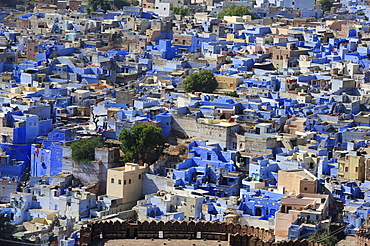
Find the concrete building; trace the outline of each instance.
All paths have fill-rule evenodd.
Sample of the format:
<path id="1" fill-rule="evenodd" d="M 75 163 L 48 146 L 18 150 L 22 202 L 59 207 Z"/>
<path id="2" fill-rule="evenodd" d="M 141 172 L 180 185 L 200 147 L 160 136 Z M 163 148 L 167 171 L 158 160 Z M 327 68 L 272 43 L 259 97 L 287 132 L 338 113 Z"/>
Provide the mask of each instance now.
<path id="1" fill-rule="evenodd" d="M 278 188 L 283 190 L 285 194 L 291 194 L 310 193 L 316 194 L 318 186 L 317 178 L 315 176 L 305 169 L 294 169 L 292 170 L 279 170 L 278 173 L 278 185 L 277 183 Z"/>
<path id="2" fill-rule="evenodd" d="M 204 194 L 208 192 L 200 190 L 182 189 L 184 190 L 174 189 L 170 190 L 172 191 L 165 191 L 161 190 L 154 194 L 146 195 L 144 200 L 138 201 L 138 205 L 133 209 L 137 211 L 139 220 L 158 219 L 165 221 L 178 220 L 193 221 L 201 218 L 202 214 L 202 205 L 204 201 L 204 197 L 200 194 Z"/>
<path id="3" fill-rule="evenodd" d="M 272 58 L 274 66 L 277 68 L 290 67 L 294 67 L 298 65 L 297 60 L 300 56 L 301 55 L 305 55 L 310 50 L 306 48 L 297 47 L 295 43 L 287 43 L 285 47 L 279 46 L 274 46 L 269 49 L 270 54 Z"/>
<path id="4" fill-rule="evenodd" d="M 140 166 L 137 164 L 130 163 L 126 163 L 124 167 L 120 167 L 108 169 L 107 178 L 107 195 L 122 198 L 122 203 L 127 203 L 136 201 L 141 198 L 142 194 L 142 176 L 145 171 L 147 167 L 145 166 Z"/>
<path id="5" fill-rule="evenodd" d="M 287 239 L 296 240 L 294 239 L 306 238 L 310 234 L 318 231 L 328 226 L 328 221 L 326 221 L 329 217 L 329 195 L 307 194 L 298 194 L 300 195 L 281 198 L 281 205 L 280 210 L 276 213 L 275 222 L 275 235 L 278 240 Z"/>
<path id="6" fill-rule="evenodd" d="M 218 81 L 218 85 L 217 89 L 226 90 L 234 90 L 242 83 L 242 79 L 241 77 L 231 76 L 215 76 L 217 83 Z"/>
<path id="7" fill-rule="evenodd" d="M 363 155 L 353 154 L 343 152 L 341 153 L 337 153 L 338 155 L 338 175 L 339 177 L 351 180 L 359 181 L 363 182 L 365 179 L 365 162 L 366 158 Z"/>

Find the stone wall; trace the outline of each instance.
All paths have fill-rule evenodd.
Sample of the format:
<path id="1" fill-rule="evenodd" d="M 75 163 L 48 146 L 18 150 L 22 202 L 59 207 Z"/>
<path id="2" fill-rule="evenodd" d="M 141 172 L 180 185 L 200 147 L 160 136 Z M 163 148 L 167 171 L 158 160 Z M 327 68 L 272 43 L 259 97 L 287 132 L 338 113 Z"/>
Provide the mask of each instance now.
<path id="1" fill-rule="evenodd" d="M 143 176 L 143 195 L 151 194 L 155 193 L 159 190 L 168 190 L 168 187 L 172 187 L 173 185 L 173 180 L 166 177 L 160 176 L 159 176 L 152 174 L 144 173 Z"/>
<path id="2" fill-rule="evenodd" d="M 230 149 L 234 149 L 232 145 L 233 141 L 236 145 L 237 139 L 235 133 L 239 131 L 239 125 L 231 125 L 209 124 L 205 122 L 199 121 L 193 116 L 182 115 L 180 114 L 176 114 L 172 116 L 171 130 L 178 131 L 184 133 L 186 137 L 199 136 L 203 138 L 218 142 L 222 148 L 227 147 Z"/>
<path id="3" fill-rule="evenodd" d="M 123 239 L 127 238 L 150 239 L 166 238 L 181 239 L 196 239 L 217 240 L 228 241 L 229 245 L 264 246 L 278 246 L 289 245 L 293 246 L 297 245 L 310 246 L 322 246 L 322 244 L 303 241 L 287 241 L 276 242 L 273 233 L 263 229 L 226 223 L 210 222 L 196 222 L 192 221 L 188 222 L 182 221 L 169 222 L 158 221 L 160 222 L 153 221 L 149 222 L 131 221 L 116 222 L 106 221 L 91 222 L 87 227 L 81 229 L 80 245 L 85 246 L 89 245 L 95 239 L 101 238 L 106 239 Z"/>
<path id="4" fill-rule="evenodd" d="M 119 147 L 107 148 L 95 148 L 95 160 L 88 163 L 77 163 L 71 158 L 72 154 L 72 149 L 68 146 L 63 147 L 62 171 L 65 172 L 72 173 L 74 177 L 80 180 L 84 186 L 90 187 L 90 190 L 98 195 L 107 193 L 106 192 L 107 169 L 115 167 L 119 160 Z"/>
<path id="5" fill-rule="evenodd" d="M 370 234 L 368 229 L 364 230 L 360 230 L 355 236 L 355 246 L 365 246 L 370 245 Z"/>
<path id="6" fill-rule="evenodd" d="M 185 133 L 186 135 L 186 137 L 197 136 L 198 134 L 198 129 L 196 117 L 192 116 L 182 115 L 179 114 L 171 116 L 173 117 L 171 124 L 172 131 L 173 130 Z"/>
<path id="7" fill-rule="evenodd" d="M 124 214 L 129 211 L 130 211 L 129 214 L 133 217 L 129 217 L 132 218 L 136 217 L 135 211 L 131 210 L 136 204 L 136 202 L 130 202 L 128 203 L 124 203 L 114 207 L 112 207 L 108 210 L 104 211 L 101 211 L 99 214 L 99 218 L 109 217 L 110 215 L 114 215 L 122 213 L 123 214 Z M 128 219 L 126 218 L 120 218 L 123 219 Z"/>

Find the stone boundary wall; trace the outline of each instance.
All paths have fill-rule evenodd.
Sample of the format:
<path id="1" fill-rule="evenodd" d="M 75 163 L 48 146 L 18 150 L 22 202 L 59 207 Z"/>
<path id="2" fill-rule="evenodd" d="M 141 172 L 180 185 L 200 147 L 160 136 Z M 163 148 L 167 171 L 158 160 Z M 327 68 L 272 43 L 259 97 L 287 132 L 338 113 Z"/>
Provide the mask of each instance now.
<path id="1" fill-rule="evenodd" d="M 95 239 L 101 238 L 106 239 L 123 239 L 127 238 L 149 239 L 169 238 L 176 239 L 196 239 L 215 240 L 228 241 L 231 246 L 241 245 L 250 246 L 296 246 L 300 245 L 305 246 L 324 246 L 318 243 L 309 242 L 305 240 L 285 241 L 275 242 L 275 238 L 273 234 L 267 230 L 243 225 L 235 225 L 230 223 L 208 222 L 196 222 L 176 221 L 172 222 L 154 221 L 149 222 L 131 221 L 116 222 L 106 221 L 99 221 L 88 224 L 88 226 L 81 229 L 80 234 L 80 245 L 87 246 Z"/>

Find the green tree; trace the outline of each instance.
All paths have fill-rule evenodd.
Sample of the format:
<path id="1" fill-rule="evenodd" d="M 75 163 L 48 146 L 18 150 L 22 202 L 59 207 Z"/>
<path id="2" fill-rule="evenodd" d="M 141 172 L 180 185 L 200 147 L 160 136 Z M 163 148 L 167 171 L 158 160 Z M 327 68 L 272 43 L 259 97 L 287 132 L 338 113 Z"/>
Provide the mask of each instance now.
<path id="1" fill-rule="evenodd" d="M 187 16 L 189 13 L 189 8 L 185 7 L 174 7 L 172 11 L 172 14 L 176 15 Z"/>
<path id="2" fill-rule="evenodd" d="M 356 14 L 359 16 L 364 16 L 366 14 L 362 11 L 361 11 Z"/>
<path id="3" fill-rule="evenodd" d="M 203 92 L 211 93 L 217 88 L 218 84 L 218 83 L 214 76 L 213 72 L 210 70 L 200 70 L 200 71 L 192 73 L 189 74 L 183 81 L 183 87 L 186 92 L 196 91 Z"/>
<path id="4" fill-rule="evenodd" d="M 104 146 L 102 142 L 102 141 L 101 137 L 94 137 L 90 138 L 82 138 L 78 140 L 72 142 L 70 146 L 72 150 L 72 159 L 77 162 L 86 163 L 87 163 L 94 160 L 95 158 L 95 148 L 100 148 Z"/>
<path id="5" fill-rule="evenodd" d="M 14 237 L 13 239 L 12 235 L 15 231 L 15 226 L 11 224 L 10 225 L 10 220 L 8 216 L 4 214 L 0 214 L 0 239 L 10 240 L 14 240 Z M 4 242 L 0 241 L 0 245 L 13 245 L 13 244 L 6 242 Z"/>
<path id="6" fill-rule="evenodd" d="M 223 94 L 229 96 L 234 97 L 239 97 L 239 96 L 236 91 L 231 91 L 233 92 L 226 92 Z"/>
<path id="7" fill-rule="evenodd" d="M 88 4 L 86 10 L 86 11 L 89 16 L 91 12 L 94 12 L 98 10 L 103 10 L 104 14 L 105 12 L 106 14 L 107 10 L 111 9 L 110 2 L 109 0 L 88 0 Z"/>
<path id="8" fill-rule="evenodd" d="M 130 2 L 127 0 L 114 0 L 114 5 L 119 9 L 121 9 L 125 6 L 130 6 Z"/>
<path id="9" fill-rule="evenodd" d="M 252 13 L 250 7 L 245 5 L 239 5 L 231 4 L 226 8 L 219 12 L 218 17 L 222 19 L 225 17 L 223 16 L 237 16 L 252 15 Z"/>
<path id="10" fill-rule="evenodd" d="M 330 10 L 333 5 L 333 0 L 320 0 L 319 3 L 320 4 L 323 11 L 330 11 Z"/>
<path id="11" fill-rule="evenodd" d="M 130 130 L 124 129 L 120 132 L 119 137 L 120 142 L 121 140 L 121 149 L 124 154 L 124 161 L 129 162 L 135 162 L 139 164 L 143 164 L 146 163 L 151 164 L 158 160 L 158 159 L 162 153 L 165 144 L 167 140 L 166 136 L 162 134 L 162 129 L 154 127 L 155 126 L 144 124 L 139 125 L 134 125 Z"/>
<path id="12" fill-rule="evenodd" d="M 327 232 L 323 232 L 325 233 L 314 233 L 309 236 L 307 240 L 310 241 L 315 242 L 319 242 L 325 245 L 326 246 L 335 246 L 338 241 L 338 239 L 333 235 L 331 235 Z"/>

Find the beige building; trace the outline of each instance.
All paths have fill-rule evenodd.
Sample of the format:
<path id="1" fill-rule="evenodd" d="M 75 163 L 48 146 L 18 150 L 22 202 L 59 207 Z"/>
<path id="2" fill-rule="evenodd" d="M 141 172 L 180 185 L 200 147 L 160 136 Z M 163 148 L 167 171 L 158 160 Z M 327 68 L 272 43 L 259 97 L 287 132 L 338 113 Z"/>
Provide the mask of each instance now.
<path id="1" fill-rule="evenodd" d="M 137 164 L 130 163 L 126 163 L 124 167 L 120 167 L 108 169 L 107 180 L 107 195 L 122 198 L 122 203 L 134 202 L 140 199 L 142 194 L 142 177 L 145 170 L 148 166 L 140 166 Z"/>
<path id="2" fill-rule="evenodd" d="M 231 76 L 215 76 L 216 81 L 217 79 L 218 85 L 218 89 L 233 90 L 235 90 L 242 82 L 243 81 L 241 77 Z"/>
<path id="3" fill-rule="evenodd" d="M 281 68 L 294 67 L 298 65 L 297 61 L 301 54 L 302 55 L 306 55 L 309 50 L 310 49 L 299 47 L 297 47 L 295 43 L 287 43 L 285 47 L 279 46 L 273 46 L 269 48 L 269 52 L 271 56 L 273 63 L 274 67 L 279 69 Z"/>
<path id="4" fill-rule="evenodd" d="M 339 153 L 338 160 L 338 177 L 347 179 L 352 180 L 361 181 L 362 183 L 365 179 L 365 162 L 366 158 L 364 156 L 360 155 L 360 156 L 356 155 L 341 153 Z"/>
<path id="5" fill-rule="evenodd" d="M 312 193 L 317 193 L 317 179 L 315 176 L 305 169 L 297 169 L 293 170 L 279 170 L 278 173 L 278 189 L 283 189 L 285 194 L 289 194 Z"/>
<path id="6" fill-rule="evenodd" d="M 27 55 L 27 59 L 36 59 L 36 53 L 38 53 L 38 47 L 39 43 L 35 41 L 32 41 L 32 40 L 26 44 Z"/>
<path id="7" fill-rule="evenodd" d="M 296 134 L 297 131 L 301 132 L 305 132 L 304 131 L 306 124 L 306 118 L 293 116 L 293 117 L 288 119 L 285 124 L 284 127 L 284 131 L 285 133 Z"/>
<path id="8" fill-rule="evenodd" d="M 293 91 L 287 91 L 285 92 L 280 92 L 281 97 L 285 97 L 290 98 L 294 100 L 297 100 L 298 103 L 310 103 L 312 96 L 306 93 Z"/>

